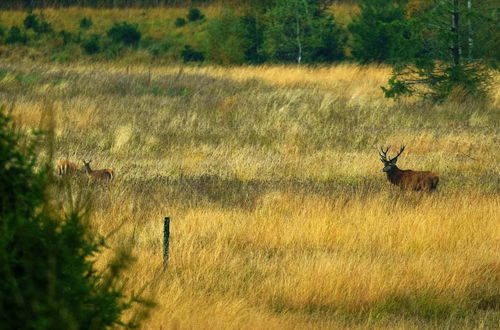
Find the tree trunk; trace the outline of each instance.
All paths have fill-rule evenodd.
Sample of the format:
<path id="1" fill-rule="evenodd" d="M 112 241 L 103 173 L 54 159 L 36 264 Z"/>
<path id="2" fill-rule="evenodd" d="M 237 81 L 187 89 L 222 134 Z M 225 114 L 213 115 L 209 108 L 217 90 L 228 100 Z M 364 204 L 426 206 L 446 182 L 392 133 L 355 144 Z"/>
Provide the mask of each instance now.
<path id="1" fill-rule="evenodd" d="M 472 28 L 470 16 L 472 11 L 472 0 L 468 0 L 467 6 L 468 8 L 468 61 L 471 62 L 473 58 L 472 52 L 473 48 Z"/>
<path id="2" fill-rule="evenodd" d="M 297 41 L 298 47 L 297 62 L 300 66 L 301 63 L 302 53 L 302 45 L 300 35 L 300 25 L 298 16 L 298 12 L 297 14 L 296 19 L 296 27 Z"/>
<path id="3" fill-rule="evenodd" d="M 452 34 L 451 57 L 452 55 L 453 64 L 456 66 L 460 65 L 461 49 L 460 45 L 459 28 L 460 13 L 459 10 L 459 0 L 452 0 L 452 25 L 451 30 Z"/>

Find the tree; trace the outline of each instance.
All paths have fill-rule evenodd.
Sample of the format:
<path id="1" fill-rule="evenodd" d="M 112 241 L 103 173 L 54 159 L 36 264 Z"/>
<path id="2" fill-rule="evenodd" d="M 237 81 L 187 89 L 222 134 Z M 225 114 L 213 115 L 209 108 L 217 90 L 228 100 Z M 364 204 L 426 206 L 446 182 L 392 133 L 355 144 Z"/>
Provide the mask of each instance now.
<path id="1" fill-rule="evenodd" d="M 416 94 L 437 101 L 442 101 L 454 92 L 459 92 L 466 97 L 483 97 L 487 94 L 491 79 L 485 59 L 484 53 L 476 51 L 481 48 L 478 43 L 474 41 L 473 26 L 479 29 L 491 23 L 484 18 L 483 14 L 474 7 L 471 0 L 437 0 L 433 5 L 420 11 L 412 22 L 412 43 L 419 45 L 420 49 L 414 56 L 396 65 L 390 78 L 388 87 L 383 87 L 384 92 L 387 97 L 395 97 Z M 488 28 L 495 29 L 491 24 Z"/>
<path id="2" fill-rule="evenodd" d="M 311 0 L 276 0 L 275 6 L 268 10 L 265 15 L 266 19 L 266 24 L 264 34 L 264 49 L 267 56 L 271 61 L 278 62 L 295 62 L 299 64 L 303 62 L 307 63 L 318 62 L 330 62 L 342 59 L 343 55 L 343 46 L 345 42 L 345 38 L 344 34 L 337 25 L 333 17 L 321 9 L 317 1 Z"/>
<path id="3" fill-rule="evenodd" d="M 404 53 L 408 54 L 408 48 L 401 45 L 407 39 L 408 31 L 403 8 L 392 1 L 382 0 L 362 0 L 360 3 L 361 14 L 349 24 L 348 28 L 352 35 L 352 55 L 355 60 L 362 63 L 379 62 L 394 62 L 400 58 Z"/>
<path id="4" fill-rule="evenodd" d="M 207 27 L 207 47 L 207 55 L 208 59 L 214 62 L 222 64 L 242 64 L 245 60 L 245 51 L 249 46 L 249 42 L 246 38 L 245 27 L 241 23 L 240 19 L 236 16 L 232 10 L 225 9 L 222 13 L 220 17 L 210 20 Z"/>
<path id="5" fill-rule="evenodd" d="M 258 24 L 257 17 L 250 13 L 248 13 L 241 17 L 236 16 L 233 10 L 224 9 L 219 17 L 209 20 L 207 27 L 206 48 L 207 56 L 211 61 L 222 64 L 235 64 L 250 63 L 255 64 L 263 62 L 263 58 L 261 48 L 263 37 L 263 26 Z"/>
<path id="6" fill-rule="evenodd" d="M 4 329 L 102 329 L 121 324 L 121 315 L 133 300 L 125 299 L 119 285 L 119 272 L 127 262 L 127 258 L 121 257 L 108 264 L 110 272 L 104 273 L 95 268 L 93 258 L 103 245 L 102 240 L 94 238 L 77 213 L 73 212 L 62 218 L 52 204 L 47 193 L 49 186 L 49 174 L 47 166 L 43 166 L 38 171 L 37 149 L 34 144 L 26 144 L 26 138 L 15 130 L 9 117 L 4 114 L 4 109 L 0 108 L 0 274 L 0 323 Z"/>

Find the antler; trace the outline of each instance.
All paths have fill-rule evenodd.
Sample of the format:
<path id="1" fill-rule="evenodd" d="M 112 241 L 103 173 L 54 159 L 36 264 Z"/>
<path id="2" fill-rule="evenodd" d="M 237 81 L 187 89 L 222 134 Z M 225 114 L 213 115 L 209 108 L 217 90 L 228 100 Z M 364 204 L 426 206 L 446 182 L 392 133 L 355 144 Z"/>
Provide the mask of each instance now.
<path id="1" fill-rule="evenodd" d="M 381 158 L 381 160 L 382 162 L 387 161 L 387 153 L 390 147 L 391 146 L 387 146 L 386 150 L 384 152 L 383 147 L 380 147 L 380 151 L 379 154 Z"/>
<path id="2" fill-rule="evenodd" d="M 400 150 L 396 156 L 391 159 L 390 158 L 390 162 L 396 161 L 397 159 L 401 154 L 404 150 L 405 148 L 404 144 L 403 146 L 401 146 Z"/>

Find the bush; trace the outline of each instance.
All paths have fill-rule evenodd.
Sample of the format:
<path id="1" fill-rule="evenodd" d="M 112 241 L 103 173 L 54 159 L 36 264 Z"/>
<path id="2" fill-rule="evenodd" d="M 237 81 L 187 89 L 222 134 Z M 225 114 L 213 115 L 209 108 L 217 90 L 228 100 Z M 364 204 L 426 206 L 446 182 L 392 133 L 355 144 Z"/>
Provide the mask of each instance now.
<path id="1" fill-rule="evenodd" d="M 127 46 L 137 46 L 141 38 L 141 33 L 138 29 L 137 25 L 124 22 L 119 23 L 115 23 L 107 32 L 108 37 L 114 42 L 123 44 Z"/>
<path id="2" fill-rule="evenodd" d="M 187 22 L 186 23 L 186 19 L 178 17 L 178 19 L 177 17 L 174 23 L 175 27 L 180 27 L 185 26 Z"/>
<path id="3" fill-rule="evenodd" d="M 3 38 L 4 37 L 6 32 L 6 28 L 4 26 L 0 25 L 0 38 Z"/>
<path id="4" fill-rule="evenodd" d="M 37 164 L 36 154 L 39 150 L 16 132 L 9 118 L 0 107 L 0 229 L 0 275 L 2 279 L 0 283 L 0 323 L 4 329 L 58 329 L 62 328 L 77 329 L 103 329 L 122 324 L 121 315 L 135 299 L 125 300 L 119 281 L 119 276 L 129 260 L 121 256 L 108 265 L 110 272 L 104 273 L 96 269 L 94 260 L 96 255 L 103 246 L 103 240 L 90 233 L 76 212 L 60 218 L 60 210 L 53 209 L 53 204 L 49 202 L 48 167 Z"/>
<path id="5" fill-rule="evenodd" d="M 74 41 L 74 37 L 72 33 L 65 30 L 61 30 L 59 33 L 63 40 L 63 44 L 66 45 Z"/>
<path id="6" fill-rule="evenodd" d="M 52 33 L 53 31 L 53 29 L 50 23 L 43 21 L 41 21 L 40 24 L 36 30 L 35 28 L 35 32 L 39 34 L 43 34 Z"/>
<path id="7" fill-rule="evenodd" d="M 200 10 L 196 8 L 190 8 L 188 12 L 187 17 L 188 21 L 192 22 L 196 21 L 201 20 L 205 17 L 204 16 Z"/>
<path id="8" fill-rule="evenodd" d="M 31 13 L 26 16 L 23 22 L 25 28 L 27 29 L 31 29 L 38 34 L 41 34 L 52 33 L 53 31 L 51 24 L 45 21 L 41 16 L 34 14 Z"/>
<path id="9" fill-rule="evenodd" d="M 101 51 L 101 47 L 100 42 L 101 36 L 97 34 L 93 34 L 84 39 L 82 43 L 82 47 L 86 54 L 91 55 L 98 53 Z"/>
<path id="10" fill-rule="evenodd" d="M 79 26 L 82 30 L 86 30 L 90 28 L 93 24 L 93 23 L 90 17 L 83 17 L 79 22 Z"/>
<path id="11" fill-rule="evenodd" d="M 23 24 L 26 29 L 32 29 L 34 30 L 38 25 L 39 24 L 37 15 L 33 14 L 28 14 L 25 18 L 23 22 Z"/>
<path id="12" fill-rule="evenodd" d="M 203 52 L 194 50 L 190 45 L 185 45 L 183 50 L 181 52 L 181 58 L 182 56 L 184 62 L 203 62 L 205 58 L 204 54 Z"/>
<path id="13" fill-rule="evenodd" d="M 27 33 L 22 32 L 20 28 L 16 26 L 12 26 L 9 31 L 6 38 L 5 42 L 8 44 L 12 44 L 16 43 L 25 44 L 28 42 L 28 38 L 26 34 Z"/>

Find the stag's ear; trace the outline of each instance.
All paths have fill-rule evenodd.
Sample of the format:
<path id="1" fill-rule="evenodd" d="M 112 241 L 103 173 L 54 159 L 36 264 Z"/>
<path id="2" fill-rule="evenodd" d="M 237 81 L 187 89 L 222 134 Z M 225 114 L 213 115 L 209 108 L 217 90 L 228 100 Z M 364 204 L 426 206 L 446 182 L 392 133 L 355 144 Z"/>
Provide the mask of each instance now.
<path id="1" fill-rule="evenodd" d="M 396 158 L 390 161 L 391 164 L 396 164 L 396 163 L 398 159 L 399 158 Z"/>

